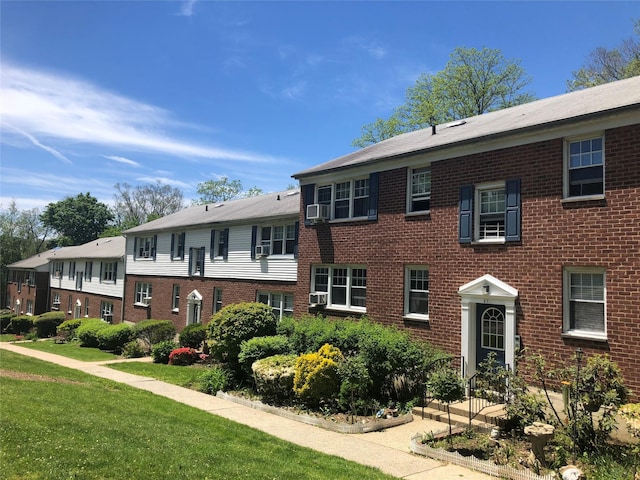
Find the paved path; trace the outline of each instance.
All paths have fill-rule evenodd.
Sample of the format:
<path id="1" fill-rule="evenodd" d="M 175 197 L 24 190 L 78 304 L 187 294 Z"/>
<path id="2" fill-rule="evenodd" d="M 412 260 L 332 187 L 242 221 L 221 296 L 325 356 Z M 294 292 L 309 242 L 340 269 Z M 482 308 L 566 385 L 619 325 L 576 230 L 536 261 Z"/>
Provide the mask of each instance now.
<path id="1" fill-rule="evenodd" d="M 488 480 L 493 477 L 455 465 L 446 464 L 411 453 L 408 448 L 412 434 L 443 430 L 447 424 L 415 417 L 413 422 L 383 431 L 360 434 L 343 434 L 304 424 L 209 395 L 149 378 L 118 371 L 105 366 L 106 362 L 84 362 L 57 355 L 21 347 L 17 344 L 2 342 L 0 348 L 78 370 L 154 393 L 265 432 L 287 441 L 325 453 L 377 468 L 390 475 L 409 480 L 448 480 L 453 479 Z"/>

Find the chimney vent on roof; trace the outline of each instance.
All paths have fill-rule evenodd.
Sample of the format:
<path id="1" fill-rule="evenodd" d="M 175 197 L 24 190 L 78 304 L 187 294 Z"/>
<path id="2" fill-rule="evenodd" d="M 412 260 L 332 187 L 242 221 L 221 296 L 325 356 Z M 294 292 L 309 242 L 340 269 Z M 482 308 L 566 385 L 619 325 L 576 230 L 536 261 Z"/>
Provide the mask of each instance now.
<path id="1" fill-rule="evenodd" d="M 436 125 L 434 125 L 436 124 L 432 125 L 432 135 L 435 135 L 436 133 Z"/>
<path id="2" fill-rule="evenodd" d="M 280 201 L 280 195 L 277 195 L 277 200 Z"/>
<path id="3" fill-rule="evenodd" d="M 208 211 L 208 205 L 205 205 L 205 211 Z"/>

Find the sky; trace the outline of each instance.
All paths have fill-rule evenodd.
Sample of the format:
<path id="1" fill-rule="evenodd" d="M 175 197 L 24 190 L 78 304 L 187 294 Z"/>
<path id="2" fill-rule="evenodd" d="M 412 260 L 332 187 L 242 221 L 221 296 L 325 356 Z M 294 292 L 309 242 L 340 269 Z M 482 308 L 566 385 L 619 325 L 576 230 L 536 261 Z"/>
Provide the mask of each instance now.
<path id="1" fill-rule="evenodd" d="M 290 175 L 354 151 L 352 141 L 361 135 L 361 126 L 390 115 L 422 72 L 433 74 L 443 69 L 455 47 L 500 49 L 507 59 L 518 59 L 532 81 L 527 90 L 540 99 L 565 93 L 572 72 L 580 68 L 596 47 L 614 48 L 633 35 L 633 21 L 640 18 L 640 2 L 406 1 L 149 1 L 0 1 L 0 209 L 6 209 L 13 200 L 19 210 L 38 208 L 87 191 L 102 202 L 112 205 L 117 183 L 135 186 L 159 182 L 182 190 L 186 203 L 198 197 L 197 184 L 226 177 L 240 180 L 245 190 L 255 186 L 266 192 L 282 191 L 298 183 Z"/>

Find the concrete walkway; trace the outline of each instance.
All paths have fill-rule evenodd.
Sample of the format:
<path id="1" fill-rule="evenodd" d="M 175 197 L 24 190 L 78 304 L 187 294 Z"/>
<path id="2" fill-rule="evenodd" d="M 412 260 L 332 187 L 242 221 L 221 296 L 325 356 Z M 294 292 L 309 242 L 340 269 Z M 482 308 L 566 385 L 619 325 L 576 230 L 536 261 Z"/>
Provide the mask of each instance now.
<path id="1" fill-rule="evenodd" d="M 413 422 L 382 431 L 360 434 L 341 434 L 291 420 L 202 393 L 149 378 L 118 371 L 105 366 L 108 362 L 84 362 L 61 356 L 22 347 L 17 344 L 2 342 L 0 349 L 10 351 L 85 372 L 89 374 L 115 381 L 162 396 L 265 432 L 284 440 L 328 454 L 373 467 L 395 477 L 410 480 L 444 480 L 455 479 L 488 480 L 490 476 L 455 465 L 447 464 L 410 453 L 409 446 L 411 436 L 416 433 L 439 432 L 449 427 L 445 424 L 431 420 L 423 420 L 415 416 Z"/>

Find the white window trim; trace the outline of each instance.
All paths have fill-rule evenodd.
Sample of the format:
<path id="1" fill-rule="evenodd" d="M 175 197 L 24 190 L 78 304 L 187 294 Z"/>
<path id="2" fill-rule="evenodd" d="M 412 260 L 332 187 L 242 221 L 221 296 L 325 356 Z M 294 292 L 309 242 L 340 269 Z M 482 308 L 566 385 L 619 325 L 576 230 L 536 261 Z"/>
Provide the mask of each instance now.
<path id="1" fill-rule="evenodd" d="M 607 341 L 607 286 L 606 269 L 599 267 L 565 267 L 563 270 L 563 331 L 562 336 L 566 337 L 586 339 L 600 341 Z M 597 332 L 575 329 L 570 329 L 570 302 L 571 292 L 570 277 L 572 273 L 584 273 L 599 274 L 603 275 L 603 279 L 604 289 L 603 294 L 604 298 L 603 302 L 604 308 L 604 332 Z"/>
<path id="2" fill-rule="evenodd" d="M 172 312 L 179 312 L 180 289 L 180 284 L 173 284 L 172 291 Z M 177 308 L 175 305 L 176 303 L 176 297 L 178 300 L 178 304 Z M 176 289 L 178 293 L 176 295 Z"/>
<path id="3" fill-rule="evenodd" d="M 337 268 L 346 268 L 348 271 L 348 279 L 346 287 L 346 298 L 349 303 L 351 298 L 352 271 L 355 269 L 361 269 L 368 270 L 365 265 L 353 265 L 331 264 L 321 264 L 317 265 L 313 265 L 311 284 L 312 292 L 317 292 L 315 285 L 316 269 L 319 268 L 328 268 L 327 297 L 327 302 L 326 309 L 338 311 L 366 313 L 366 307 L 354 306 L 351 305 L 333 304 L 331 292 L 333 279 L 333 271 Z M 365 291 L 369 287 L 364 287 Z"/>
<path id="4" fill-rule="evenodd" d="M 318 199 L 318 193 L 320 188 L 331 187 L 330 214 L 329 221 L 333 223 L 347 222 L 364 220 L 368 220 L 368 215 L 364 215 L 356 217 L 353 216 L 355 195 L 355 182 L 358 180 L 365 180 L 369 181 L 370 177 L 365 175 L 333 182 L 321 183 L 316 186 L 315 197 L 316 203 L 320 203 Z M 345 183 L 349 181 L 349 216 L 342 218 L 335 218 L 336 188 L 337 184 Z M 369 195 L 365 198 L 370 198 L 371 194 L 371 186 L 369 183 Z M 357 197 L 361 199 L 366 197 Z"/>
<path id="5" fill-rule="evenodd" d="M 409 307 L 411 272 L 413 270 L 424 270 L 429 272 L 428 266 L 422 265 L 409 265 L 405 267 L 404 296 L 404 311 L 403 318 L 409 320 L 428 322 L 429 320 L 429 314 L 409 313 Z M 427 298 L 429 298 L 429 290 L 427 290 Z M 429 302 L 427 299 L 427 306 Z"/>
<path id="6" fill-rule="evenodd" d="M 293 240 L 295 250 L 295 230 L 292 238 L 287 238 L 287 233 L 288 227 L 295 227 L 295 223 L 290 223 L 286 224 L 277 224 L 261 226 L 259 229 L 259 233 L 256 239 L 256 246 L 269 246 L 269 253 L 268 257 L 272 258 L 272 257 L 280 259 L 293 259 L 296 255 L 293 253 L 274 253 L 275 231 L 276 227 L 282 227 L 283 231 L 283 238 L 281 239 L 283 250 L 286 250 L 286 245 L 287 241 Z M 269 241 L 262 241 L 262 231 L 268 229 L 270 232 L 270 236 Z"/>
<path id="7" fill-rule="evenodd" d="M 289 293 L 272 291 L 258 291 L 256 294 L 256 302 L 260 302 L 260 296 L 267 296 L 268 300 L 267 305 L 278 312 L 278 319 L 281 320 L 285 316 L 289 315 L 293 315 L 293 294 Z M 285 309 L 286 304 L 285 299 L 286 296 L 290 296 L 292 298 L 291 309 Z M 279 305 L 273 305 L 273 295 L 280 295 L 280 300 Z"/>
<path id="8" fill-rule="evenodd" d="M 105 283 L 115 284 L 117 279 L 116 276 L 117 266 L 117 262 L 103 262 L 102 277 L 100 282 Z M 112 279 L 105 278 L 110 271 Z M 112 268 L 107 268 L 110 266 Z"/>
<path id="9" fill-rule="evenodd" d="M 147 303 L 134 301 L 134 305 L 144 307 L 150 307 L 150 303 L 148 302 L 152 299 L 148 295 L 151 288 L 151 283 L 145 282 L 136 282 L 135 287 L 134 298 L 137 299 L 139 290 L 138 287 L 139 285 L 143 285 L 147 286 L 144 289 L 140 289 L 140 293 L 144 290 L 145 296 L 142 298 L 148 300 Z"/>
<path id="10" fill-rule="evenodd" d="M 565 138 L 563 144 L 563 194 L 562 203 L 566 203 L 605 199 L 606 187 L 606 158 L 605 154 L 606 150 L 606 146 L 605 131 L 597 131 L 589 134 Z M 569 190 L 570 144 L 579 141 L 593 139 L 598 137 L 602 138 L 602 144 L 603 160 L 602 164 L 603 168 L 603 176 L 602 180 L 603 184 L 603 193 L 601 194 L 578 196 L 569 196 Z"/>
<path id="11" fill-rule="evenodd" d="M 407 177 L 406 200 L 406 215 L 411 216 L 424 215 L 430 213 L 430 208 L 426 210 L 420 210 L 412 211 L 411 207 L 413 196 L 412 192 L 413 188 L 413 176 L 416 171 L 421 170 L 431 170 L 431 164 L 426 166 L 418 167 L 410 167 L 406 170 L 408 171 Z M 431 189 L 429 195 L 429 201 L 431 201 Z"/>
<path id="12" fill-rule="evenodd" d="M 474 197 L 473 220 L 474 224 L 473 235 L 473 240 L 472 244 L 503 244 L 507 242 L 505 236 L 500 237 L 484 238 L 479 238 L 480 226 L 480 195 L 482 191 L 501 189 L 505 190 L 505 197 L 506 195 L 506 185 L 505 181 L 501 181 L 497 182 L 485 183 L 474 186 Z M 506 207 L 506 197 L 505 199 L 505 209 Z"/>
<path id="13" fill-rule="evenodd" d="M 137 249 L 134 253 L 134 257 L 138 260 L 144 260 L 153 261 L 153 253 L 156 246 L 154 243 L 154 236 L 152 235 L 150 236 L 136 237 Z M 142 255 L 139 255 L 140 248 L 140 242 L 148 239 L 150 240 L 149 245 L 148 255 L 144 255 L 148 250 L 144 250 Z"/>

